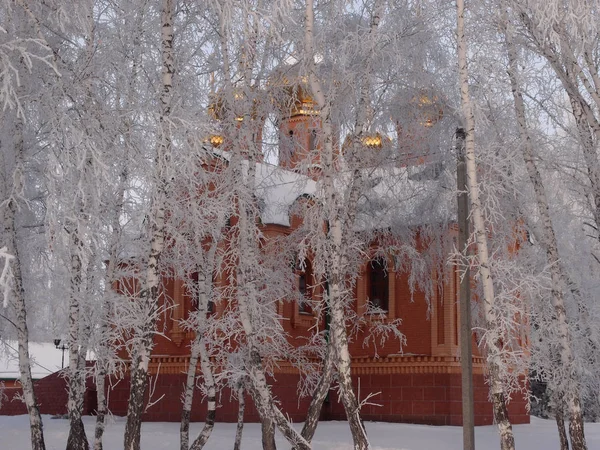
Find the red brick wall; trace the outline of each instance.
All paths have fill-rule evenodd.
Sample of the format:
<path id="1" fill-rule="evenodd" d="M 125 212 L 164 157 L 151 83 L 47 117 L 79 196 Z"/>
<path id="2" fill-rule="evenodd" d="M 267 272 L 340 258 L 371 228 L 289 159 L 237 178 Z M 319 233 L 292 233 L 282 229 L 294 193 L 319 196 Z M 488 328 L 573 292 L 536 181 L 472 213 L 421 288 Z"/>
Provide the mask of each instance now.
<path id="1" fill-rule="evenodd" d="M 66 414 L 67 396 L 67 390 L 66 381 L 59 371 L 46 377 L 36 381 L 34 384 L 34 389 L 41 414 L 59 415 Z M 25 405 L 18 397 L 22 394 L 22 389 L 19 387 L 5 390 L 9 401 L 3 403 L 0 412 L 1 415 L 15 415 L 28 414 Z"/>
<path id="2" fill-rule="evenodd" d="M 370 392 L 381 392 L 370 401 L 382 406 L 365 405 L 362 410 L 362 416 L 365 420 L 416 423 L 438 425 L 462 425 L 461 382 L 459 374 L 394 374 L 392 375 L 364 375 L 353 378 L 354 387 L 357 394 L 360 380 L 360 400 L 364 399 Z M 154 397 L 166 396 L 145 413 L 144 420 L 151 421 L 179 421 L 181 412 L 181 395 L 186 375 L 161 375 L 155 386 Z M 297 390 L 298 375 L 278 375 L 273 391 L 283 411 L 295 422 L 303 422 L 309 403 L 309 398 L 298 401 Z M 490 425 L 493 421 L 491 404 L 487 400 L 488 390 L 482 375 L 475 375 L 475 425 Z M 223 389 L 220 395 L 216 418 L 219 422 L 235 422 L 237 418 L 238 402 L 232 398 L 230 389 Z M 109 405 L 114 415 L 126 415 L 129 384 L 126 380 L 121 380 L 109 393 Z M 329 400 L 323 407 L 322 420 L 345 420 L 345 412 L 334 388 L 330 393 Z M 514 424 L 529 423 L 529 416 L 525 411 L 526 402 L 522 399 L 515 398 L 509 405 L 510 418 Z M 206 406 L 198 390 L 196 391 L 192 410 L 192 421 L 202 421 L 206 413 Z M 259 418 L 251 399 L 246 395 L 245 422 L 256 422 Z"/>
<path id="3" fill-rule="evenodd" d="M 62 372 L 56 372 L 34 382 L 34 389 L 39 409 L 41 414 L 58 415 L 65 415 L 67 412 L 68 391 L 66 378 L 64 377 Z M 18 397 L 23 394 L 19 383 L 18 387 L 6 389 L 4 393 L 8 396 L 8 401 L 2 403 L 0 410 L 0 415 L 15 415 L 28 414 L 25 405 Z M 86 391 L 84 399 L 84 405 L 83 414 L 87 415 L 95 413 L 97 403 L 95 387 L 92 378 L 86 379 Z M 92 364 L 88 362 L 88 367 Z"/>
<path id="4" fill-rule="evenodd" d="M 157 399 L 164 395 L 163 399 L 149 408 L 142 418 L 146 421 L 179 421 L 181 417 L 181 399 L 186 376 L 182 374 L 175 375 L 167 374 L 160 376 L 154 385 L 153 399 Z M 311 399 L 303 399 L 298 405 L 297 388 L 298 376 L 282 374 L 277 376 L 276 381 L 269 381 L 276 384 L 273 388 L 274 395 L 280 401 L 282 409 L 296 422 L 302 421 Z M 114 415 L 126 416 L 129 391 L 129 379 L 127 378 L 115 383 L 114 379 L 108 393 L 109 407 Z M 219 406 L 216 413 L 216 420 L 222 422 L 237 422 L 238 404 L 237 399 L 233 397 L 231 389 L 223 388 L 218 396 L 218 402 Z M 206 403 L 200 391 L 196 389 L 192 408 L 191 421 L 203 421 L 206 414 Z M 250 397 L 246 394 L 245 421 L 250 422 L 256 422 L 260 419 Z M 146 393 L 146 402 L 149 397 Z"/>
<path id="5" fill-rule="evenodd" d="M 364 420 L 417 423 L 439 425 L 462 425 L 461 382 L 459 374 L 397 374 L 385 375 L 373 374 L 353 377 L 354 389 L 362 401 L 370 392 L 380 392 L 369 401 L 382 406 L 366 405 L 361 409 Z M 154 386 L 153 400 L 165 395 L 143 415 L 145 421 L 179 421 L 181 412 L 181 396 L 185 380 L 185 374 L 172 375 L 160 375 Z M 67 391 L 66 381 L 59 372 L 35 382 L 35 388 L 41 414 L 66 415 Z M 273 381 L 273 392 L 283 410 L 295 422 L 302 422 L 311 399 L 305 398 L 299 401 L 297 395 L 298 375 L 280 374 Z M 476 425 L 490 425 L 493 421 L 491 405 L 488 401 L 488 389 L 482 375 L 474 375 L 475 413 Z M 129 392 L 129 378 L 120 380 L 112 379 L 112 384 L 107 390 L 110 410 L 116 415 L 126 415 Z M 220 392 L 216 420 L 223 422 L 233 422 L 237 420 L 238 403 L 229 389 L 225 388 Z M 323 408 L 322 420 L 345 420 L 345 412 L 334 388 Z M 26 414 L 25 405 L 14 396 L 22 391 L 18 388 L 5 389 L 9 401 L 2 403 L 0 415 L 15 415 Z M 515 396 L 508 407 L 512 424 L 529 423 L 525 400 Z M 206 413 L 206 404 L 201 394 L 197 389 L 192 410 L 192 421 L 203 421 Z M 95 397 L 96 393 L 92 380 L 88 378 L 84 414 L 93 414 L 96 407 Z M 257 422 L 259 417 L 251 399 L 246 395 L 245 422 Z"/>

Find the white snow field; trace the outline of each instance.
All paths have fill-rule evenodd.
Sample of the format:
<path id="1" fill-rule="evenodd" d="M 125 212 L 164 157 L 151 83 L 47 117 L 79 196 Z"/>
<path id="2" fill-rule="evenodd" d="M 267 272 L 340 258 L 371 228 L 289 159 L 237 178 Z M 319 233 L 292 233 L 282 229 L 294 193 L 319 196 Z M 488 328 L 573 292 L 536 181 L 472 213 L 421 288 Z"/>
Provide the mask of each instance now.
<path id="1" fill-rule="evenodd" d="M 445 427 L 367 422 L 366 426 L 373 450 L 462 450 L 462 429 L 458 427 Z M 531 424 L 514 426 L 517 450 L 554 450 L 559 448 L 556 429 L 554 421 L 532 417 Z M 177 450 L 179 446 L 179 423 L 154 423 L 146 422 L 142 428 L 142 450 Z M 0 416 L 0 450 L 26 450 L 30 448 L 28 422 L 27 416 Z M 312 445 L 314 450 L 352 450 L 351 439 L 347 424 L 343 422 L 321 422 Z M 64 450 L 67 438 L 68 424 L 65 419 L 53 419 L 49 416 L 43 416 L 47 450 Z M 210 450 L 233 449 L 235 424 L 217 423 L 205 449 Z M 105 450 L 117 450 L 123 447 L 123 435 L 125 420 L 119 417 L 109 423 L 105 434 L 104 445 Z M 499 444 L 495 426 L 476 427 L 476 450 L 498 450 Z M 242 450 L 261 450 L 260 428 L 258 424 L 245 424 Z M 600 450 L 600 423 L 586 424 L 585 430 L 589 450 Z M 89 439 L 93 433 L 94 417 L 84 417 Z M 289 445 L 279 435 L 277 439 L 278 449 L 290 449 Z M 191 436 L 196 436 L 202 426 L 198 422 L 191 425 Z"/>

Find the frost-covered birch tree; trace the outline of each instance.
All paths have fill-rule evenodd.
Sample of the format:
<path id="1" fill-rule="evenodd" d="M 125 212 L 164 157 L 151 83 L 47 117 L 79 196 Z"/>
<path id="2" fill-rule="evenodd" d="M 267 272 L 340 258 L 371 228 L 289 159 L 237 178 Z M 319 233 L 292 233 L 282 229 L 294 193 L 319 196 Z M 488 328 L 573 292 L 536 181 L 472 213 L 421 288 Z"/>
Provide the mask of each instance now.
<path id="1" fill-rule="evenodd" d="M 230 140 L 227 170 L 233 183 L 228 187 L 231 193 L 230 202 L 233 208 L 231 236 L 226 260 L 233 264 L 224 271 L 232 282 L 233 289 L 224 296 L 237 306 L 224 316 L 223 325 L 229 328 L 225 335 L 231 335 L 231 325 L 243 338 L 237 352 L 243 373 L 248 377 L 248 387 L 268 436 L 275 431 L 270 431 L 275 424 L 290 442 L 303 448 L 309 447 L 274 403 L 265 372 L 269 360 L 284 350 L 280 345 L 285 344 L 275 305 L 279 299 L 260 287 L 266 279 L 259 244 L 261 237 L 258 227 L 259 211 L 256 201 L 257 183 L 257 164 L 262 158 L 258 140 L 263 122 L 261 108 L 265 107 L 258 95 L 259 84 L 266 74 L 270 40 L 278 40 L 277 31 L 271 20 L 281 17 L 285 2 L 258 2 L 250 1 L 234 6 L 226 4 L 214 6 L 220 32 L 219 48 L 221 59 L 217 112 L 221 117 L 221 125 L 225 138 Z M 239 27 L 235 21 L 235 17 L 240 17 Z M 236 57 L 236 48 L 240 56 Z M 266 39 L 267 46 L 263 48 Z"/>
<path id="2" fill-rule="evenodd" d="M 557 392 L 558 396 L 563 397 L 569 414 L 571 442 L 573 449 L 586 449 L 583 427 L 583 417 L 579 392 L 578 382 L 572 378 L 576 375 L 572 369 L 574 362 L 572 338 L 569 327 L 564 297 L 567 283 L 562 264 L 560 260 L 556 235 L 550 214 L 546 192 L 540 173 L 535 160 L 532 142 L 527 124 L 525 106 L 519 80 L 518 59 L 517 52 L 513 41 L 511 25 L 507 24 L 505 31 L 508 59 L 508 73 L 510 78 L 515 107 L 515 113 L 522 142 L 523 156 L 530 179 L 534 189 L 538 211 L 542 225 L 541 242 L 547 254 L 552 286 L 551 294 L 556 323 L 558 352 L 561 366 L 565 380 L 564 384 L 565 388 L 564 392 Z"/>
<path id="3" fill-rule="evenodd" d="M 139 298 L 144 315 L 143 319 L 145 323 L 140 327 L 136 342 L 132 350 L 130 370 L 131 384 L 124 441 L 124 447 L 129 450 L 140 449 L 141 417 L 144 407 L 144 395 L 146 391 L 148 379 L 148 369 L 153 346 L 155 329 L 159 305 L 161 274 L 160 258 L 164 249 L 167 200 L 169 185 L 169 166 L 172 154 L 171 125 L 171 117 L 173 93 L 173 78 L 175 73 L 173 44 L 174 34 L 175 0 L 163 0 L 160 6 L 160 20 L 161 84 L 156 132 L 156 154 L 154 160 L 153 183 L 149 219 L 149 250 L 142 269 L 142 275 Z"/>
<path id="4" fill-rule="evenodd" d="M 426 30 L 421 13 L 408 4 L 392 5 L 383 1 L 368 2 L 360 7 L 347 4 L 336 9 L 322 3 L 307 1 L 305 7 L 302 56 L 295 69 L 298 73 L 297 83 L 309 92 L 313 101 L 318 145 L 304 159 L 301 169 L 308 174 L 316 172 L 317 187 L 314 201 L 307 203 L 301 214 L 304 222 L 300 232 L 300 255 L 312 254 L 314 276 L 324 287 L 323 303 L 319 309 L 328 319 L 328 339 L 322 353 L 323 371 L 315 385 L 303 436 L 311 440 L 317 424 L 316 418 L 332 381 L 336 379 L 339 396 L 347 413 L 355 448 L 368 448 L 369 444 L 360 417 L 360 403 L 352 390 L 349 341 L 356 338 L 354 330 L 365 317 L 365 311 L 357 312 L 351 304 L 354 286 L 364 263 L 369 264 L 374 256 L 413 268 L 414 260 L 402 261 L 415 241 L 407 221 L 409 187 L 400 188 L 402 176 L 408 172 L 401 166 L 418 164 L 398 149 L 405 148 L 415 159 L 431 157 L 420 146 L 435 132 L 417 122 L 421 116 L 417 108 L 409 112 L 410 100 L 422 89 L 433 90 L 433 85 L 415 83 L 407 87 L 403 82 L 412 75 L 427 78 L 424 59 L 417 58 L 405 49 L 413 45 L 426 49 Z M 372 317 L 385 317 L 386 313 L 369 302 L 365 306 L 373 332 L 380 332 L 402 345 L 403 337 L 399 329 L 401 319 L 379 322 Z M 400 134 L 402 119 L 413 119 L 412 128 L 420 137 L 413 142 Z M 398 57 L 406 64 L 396 71 L 387 71 Z M 428 282 L 415 271 L 413 281 L 418 280 L 425 286 Z M 379 139 L 379 144 L 369 146 L 370 139 Z M 286 73 L 295 74 L 293 67 Z M 390 110 L 393 122 L 389 123 Z"/>
<path id="5" fill-rule="evenodd" d="M 23 219 L 32 212 L 32 203 L 27 200 L 31 190 L 28 184 L 27 165 L 31 160 L 31 141 L 28 134 L 32 110 L 25 96 L 33 94 L 38 83 L 37 75 L 42 71 L 56 72 L 50 47 L 40 32 L 37 15 L 39 3 L 1 2 L 0 9 L 4 21 L 0 25 L 0 69 L 2 84 L 0 97 L 3 103 L 2 120 L 2 136 L 0 140 L 0 155 L 2 159 L 0 179 L 1 202 L 0 207 L 3 216 L 2 241 L 1 247 L 5 249 L 4 296 L 2 319 L 8 321 L 14 328 L 18 342 L 19 369 L 24 402 L 29 416 L 32 448 L 38 450 L 45 449 L 42 421 L 35 398 L 28 350 L 29 340 L 28 316 L 31 300 L 25 287 L 25 276 L 28 268 L 23 265 L 28 259 L 25 242 L 23 242 Z"/>

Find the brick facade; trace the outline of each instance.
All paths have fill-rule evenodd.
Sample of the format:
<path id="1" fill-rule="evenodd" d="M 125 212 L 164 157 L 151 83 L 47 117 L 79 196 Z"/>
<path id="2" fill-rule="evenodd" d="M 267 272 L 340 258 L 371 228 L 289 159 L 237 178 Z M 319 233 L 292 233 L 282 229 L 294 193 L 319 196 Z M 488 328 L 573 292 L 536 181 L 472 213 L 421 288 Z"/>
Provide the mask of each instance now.
<path id="1" fill-rule="evenodd" d="M 461 381 L 460 374 L 436 373 L 421 373 L 417 374 L 377 374 L 353 376 L 354 389 L 362 400 L 370 393 L 380 393 L 371 398 L 370 402 L 377 405 L 365 405 L 360 412 L 364 420 L 440 425 L 462 425 Z M 179 421 L 181 417 L 181 397 L 185 380 L 185 374 L 166 374 L 159 377 L 155 385 L 153 396 L 159 398 L 164 395 L 163 399 L 150 407 L 143 417 L 144 421 Z M 290 374 L 280 374 L 273 381 L 273 393 L 284 413 L 297 423 L 303 421 L 310 402 L 309 397 L 299 400 L 297 395 L 298 375 Z M 475 425 L 489 425 L 493 423 L 492 407 L 488 399 L 488 390 L 482 374 L 474 375 L 475 411 Z M 238 403 L 229 389 L 225 388 L 220 392 L 216 417 L 217 422 L 237 422 Z M 111 411 L 116 415 L 126 415 L 129 390 L 128 380 L 121 380 L 109 393 Z M 345 420 L 345 411 L 333 388 L 321 414 L 321 420 Z M 516 397 L 509 404 L 509 414 L 513 424 L 529 423 L 529 416 L 526 410 L 526 400 Z M 203 421 L 206 413 L 206 404 L 201 397 L 201 393 L 196 390 L 191 415 L 191 421 Z M 246 394 L 245 422 L 259 422 L 259 417 L 250 397 Z"/>
<path id="2" fill-rule="evenodd" d="M 67 381 L 62 371 L 59 371 L 38 380 L 34 380 L 34 389 L 39 409 L 41 414 L 56 415 L 63 415 L 67 414 L 67 406 L 68 392 Z M 19 382 L 13 382 L 10 387 L 6 387 L 4 393 L 7 397 L 2 403 L 0 409 L 0 415 L 18 415 L 27 414 L 26 405 L 19 399 L 22 395 L 22 390 Z M 84 415 L 91 415 L 95 413 L 97 407 L 97 403 L 95 386 L 92 379 L 88 378 L 86 382 L 86 389 L 83 412 Z"/>

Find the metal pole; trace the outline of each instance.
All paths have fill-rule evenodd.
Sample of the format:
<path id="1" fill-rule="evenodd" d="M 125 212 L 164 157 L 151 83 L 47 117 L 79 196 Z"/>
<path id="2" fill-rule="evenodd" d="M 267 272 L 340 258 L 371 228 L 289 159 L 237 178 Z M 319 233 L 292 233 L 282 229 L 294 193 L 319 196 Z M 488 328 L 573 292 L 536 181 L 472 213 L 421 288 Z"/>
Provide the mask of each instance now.
<path id="1" fill-rule="evenodd" d="M 470 289 L 470 272 L 467 265 L 461 281 L 459 291 L 460 323 L 460 335 L 462 386 L 463 446 L 464 450 L 475 450 L 474 425 L 474 409 L 472 356 L 472 335 Z M 458 249 L 466 255 L 468 254 L 467 244 L 469 236 L 469 203 L 467 189 L 467 178 L 465 158 L 465 132 L 463 128 L 457 128 L 456 133 L 457 165 L 457 182 L 458 224 L 459 228 L 458 241 Z"/>

